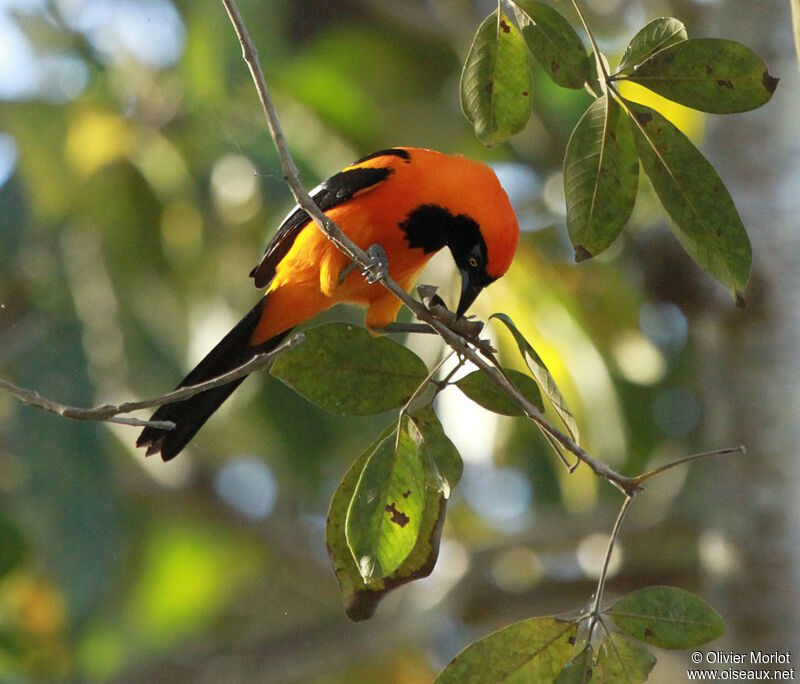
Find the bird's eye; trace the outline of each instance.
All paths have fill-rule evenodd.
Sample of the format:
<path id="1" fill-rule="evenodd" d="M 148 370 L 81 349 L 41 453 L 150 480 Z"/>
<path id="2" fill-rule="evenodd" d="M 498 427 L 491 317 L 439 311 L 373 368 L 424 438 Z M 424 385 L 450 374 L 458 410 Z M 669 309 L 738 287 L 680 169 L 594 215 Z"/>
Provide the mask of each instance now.
<path id="1" fill-rule="evenodd" d="M 475 256 L 470 256 L 468 262 L 471 268 L 477 268 L 478 264 L 478 260 Z"/>

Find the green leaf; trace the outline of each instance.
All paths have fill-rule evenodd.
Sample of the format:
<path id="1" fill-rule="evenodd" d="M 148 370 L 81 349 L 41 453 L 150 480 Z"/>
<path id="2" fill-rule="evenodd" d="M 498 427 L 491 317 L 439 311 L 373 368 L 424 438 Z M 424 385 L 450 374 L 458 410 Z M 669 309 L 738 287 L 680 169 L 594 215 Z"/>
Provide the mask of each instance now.
<path id="1" fill-rule="evenodd" d="M 743 304 L 743 292 L 749 278 L 752 256 L 750 241 L 729 192 L 712 166 L 687 137 L 659 113 L 645 106 L 626 102 L 634 117 L 634 133 L 640 160 L 667 215 L 674 233 L 684 248 L 698 264 L 732 291 L 738 303 Z"/>
<path id="2" fill-rule="evenodd" d="M 425 472 L 418 445 L 404 427 L 399 432 L 384 439 L 367 460 L 356 487 L 346 518 L 346 539 L 361 574 L 365 582 L 384 578 L 397 569 L 410 553 L 417 541 L 424 507 L 425 489 Z"/>
<path id="3" fill-rule="evenodd" d="M 684 24 L 675 18 L 663 17 L 654 20 L 645 25 L 634 37 L 629 44 L 618 66 L 617 73 L 625 72 L 635 66 L 640 64 L 652 56 L 657 52 L 680 42 L 686 41 L 688 37 Z"/>
<path id="4" fill-rule="evenodd" d="M 725 632 L 725 625 L 719 613 L 697 596 L 675 587 L 658 586 L 645 588 L 627 595 L 611 606 L 607 613 L 622 632 L 643 642 L 665 649 L 691 649 L 719 637 Z"/>
<path id="5" fill-rule="evenodd" d="M 505 324 L 514 337 L 523 358 L 542 391 L 551 403 L 558 416 L 559 416 L 573 441 L 579 444 L 579 432 L 577 424 L 562 395 L 555 381 L 542 360 L 532 346 L 517 328 L 512 319 L 504 313 L 497 313 L 489 317 L 498 319 Z"/>
<path id="6" fill-rule="evenodd" d="M 596 684 L 605 684 L 615 682 L 621 682 L 627 684 L 638 684 L 646 681 L 656 662 L 656 658 L 643 646 L 618 634 L 606 638 L 598 650 L 594 662 L 591 678 L 586 681 Z"/>
<path id="7" fill-rule="evenodd" d="M 569 22 L 556 10 L 547 4 L 533 0 L 512 0 L 523 37 L 529 49 L 549 77 L 558 85 L 566 88 L 579 89 L 583 87 L 589 75 L 589 59 L 582 41 Z"/>
<path id="8" fill-rule="evenodd" d="M 426 460 L 432 462 L 438 474 L 437 488 L 448 498 L 451 490 L 459 483 L 463 469 L 463 462 L 457 449 L 446 435 L 440 421 L 431 407 L 427 406 L 416 411 L 412 414 L 411 419 L 422 440 L 422 446 Z"/>
<path id="9" fill-rule="evenodd" d="M 348 617 L 355 621 L 365 620 L 373 615 L 381 598 L 393 589 L 416 579 L 427 577 L 435 567 L 450 489 L 456 485 L 461 475 L 462 463 L 458 452 L 446 436 L 432 409 L 426 408 L 414 413 L 412 418 L 423 440 L 424 457 L 423 462 L 426 479 L 424 510 L 416 543 L 412 551 L 398 568 L 386 578 L 365 584 L 351 553 L 346 537 L 346 517 L 357 484 L 368 458 L 387 436 L 395 434 L 396 426 L 389 427 L 349 469 L 331 500 L 326 527 L 326 543 L 339 585 Z"/>
<path id="10" fill-rule="evenodd" d="M 760 107 L 771 99 L 779 80 L 770 75 L 764 61 L 748 47 L 734 41 L 710 38 L 682 41 L 656 53 L 632 72 L 628 78 L 668 99 L 701 111 L 720 114 L 748 111 Z"/>
<path id="11" fill-rule="evenodd" d="M 590 73 L 585 88 L 589 94 L 596 99 L 602 97 L 607 94 L 608 90 L 605 73 L 609 73 L 610 71 L 608 60 L 603 53 L 597 53 L 591 61 Z"/>
<path id="12" fill-rule="evenodd" d="M 462 109 L 466 117 L 475 127 L 476 136 L 490 148 L 497 145 L 524 128 L 530 116 L 533 87 L 525 43 L 519 31 L 499 9 L 485 19 L 477 31 L 462 71 L 460 87 Z"/>
<path id="13" fill-rule="evenodd" d="M 614 99 L 606 95 L 592 103 L 575 128 L 568 144 L 564 165 L 564 183 L 567 211 L 567 225 L 578 262 L 603 252 L 617 237 L 629 219 L 634 206 L 638 188 L 639 164 L 633 132 L 628 118 Z"/>
<path id="14" fill-rule="evenodd" d="M 504 391 L 495 385 L 484 371 L 477 370 L 471 373 L 455 383 L 458 388 L 468 397 L 483 407 L 498 414 L 510 416 L 525 416 L 524 412 L 517 403 L 510 398 Z M 507 369 L 505 372 L 508 378 L 527 399 L 543 411 L 544 409 L 540 392 L 536 383 L 528 376 L 517 371 Z"/>
<path id="15" fill-rule="evenodd" d="M 553 681 L 571 657 L 577 632 L 577 624 L 550 617 L 542 617 L 527 620 L 506 627 L 470 645 L 455 658 L 436 678 L 435 684 L 461 684 L 466 681 L 472 684 L 533 683 Z"/>
<path id="16" fill-rule="evenodd" d="M 593 650 L 589 644 L 581 652 L 569 661 L 554 680 L 553 684 L 587 684 L 592 678 L 594 661 Z"/>
<path id="17" fill-rule="evenodd" d="M 333 413 L 343 415 L 371 415 L 402 406 L 427 376 L 427 368 L 422 360 L 403 346 L 386 337 L 374 337 L 364 328 L 342 323 L 331 323 L 305 330 L 305 339 L 299 346 L 280 355 L 269 369 L 272 374 L 310 401 Z"/>

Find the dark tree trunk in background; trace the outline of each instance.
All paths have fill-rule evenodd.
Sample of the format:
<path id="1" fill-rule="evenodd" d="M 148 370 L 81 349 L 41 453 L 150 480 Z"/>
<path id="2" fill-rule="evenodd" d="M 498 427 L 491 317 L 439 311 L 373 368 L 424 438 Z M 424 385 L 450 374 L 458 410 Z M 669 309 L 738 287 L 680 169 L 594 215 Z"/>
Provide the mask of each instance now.
<path id="1" fill-rule="evenodd" d="M 800 642 L 800 570 L 800 463 L 797 456 L 800 439 L 800 236 L 800 79 L 793 51 L 789 2 L 730 1 L 712 6 L 703 34 L 740 40 L 762 55 L 781 82 L 772 102 L 756 112 L 728 117 L 709 117 L 709 133 L 704 148 L 732 193 L 753 242 L 754 270 L 748 293 L 748 308 L 721 316 L 717 307 L 712 319 L 692 319 L 692 333 L 698 342 L 698 376 L 709 412 L 702 444 L 726 446 L 731 439 L 748 446 L 747 457 L 702 464 L 703 487 L 713 502 L 704 507 L 711 517 L 706 523 L 738 548 L 740 568 L 726 578 L 712 579 L 704 594 L 723 614 L 729 626 L 727 645 L 734 650 L 748 651 L 755 648 L 795 650 Z"/>

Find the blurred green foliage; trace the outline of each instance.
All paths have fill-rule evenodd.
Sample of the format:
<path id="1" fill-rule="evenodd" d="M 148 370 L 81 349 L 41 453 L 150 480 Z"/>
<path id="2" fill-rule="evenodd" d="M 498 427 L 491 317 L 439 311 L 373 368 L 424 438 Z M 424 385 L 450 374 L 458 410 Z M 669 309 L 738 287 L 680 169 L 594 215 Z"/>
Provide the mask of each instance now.
<path id="1" fill-rule="evenodd" d="M 581 606 L 590 593 L 590 569 L 572 553 L 580 540 L 613 517 L 618 497 L 583 468 L 568 476 L 531 424 L 510 418 L 474 419 L 476 409 L 452 388 L 438 405 L 445 428 L 466 458 L 465 484 L 449 506 L 440 564 L 430 581 L 386 604 L 367 627 L 347 625 L 321 535 L 330 496 L 349 465 L 390 421 L 387 417 L 346 419 L 321 412 L 267 374 L 251 379 L 173 464 L 145 461 L 130 427 L 68 422 L 0 398 L 0 677 L 4 681 L 428 681 L 475 633 L 519 617 Z M 70 58 L 71 67 L 36 91 L 0 100 L 0 132 L 13 139 L 12 172 L 0 189 L 0 372 L 4 378 L 77 406 L 159 394 L 169 389 L 258 297 L 246 276 L 291 203 L 237 42 L 219 1 L 201 0 L 171 3 L 141 0 L 117 15 L 97 2 L 72 11 L 59 4 L 19 3 L 0 20 L 25 34 L 37 57 Z M 457 99 L 460 64 L 482 13 L 466 0 L 443 3 L 408 2 L 402 12 L 379 0 L 330 3 L 317 0 L 242 0 L 241 5 L 275 95 L 287 136 L 309 187 L 363 153 L 397 144 L 453 150 L 498 164 L 525 231 L 515 268 L 481 297 L 476 314 L 506 311 L 534 343 L 575 411 L 586 448 L 624 472 L 638 472 L 650 461 L 697 447 L 703 407 L 675 399 L 695 393 L 684 313 L 648 280 L 647 269 L 676 257 L 668 249 L 643 261 L 658 216 L 653 199 L 641 196 L 629 234 L 598 261 L 575 267 L 565 228 L 560 169 L 568 137 L 589 98 L 557 88 L 536 69 L 533 121 L 513 143 L 487 152 L 462 117 Z M 222 475 L 245 455 L 277 483 L 277 497 L 256 511 L 235 493 L 223 496 Z M 691 527 L 672 559 L 659 570 L 695 582 L 698 568 Z M 510 335 L 493 322 L 490 327 L 508 365 L 523 370 Z M 663 520 L 680 495 L 680 483 L 653 501 L 649 521 Z M 630 29 L 600 16 L 597 29 L 621 51 Z M 422 277 L 447 291 L 455 274 L 445 258 Z M 702 136 L 702 115 L 675 122 L 696 141 Z M 441 353 L 434 341 L 408 341 L 430 363 Z M 713 300 L 717 287 L 705 279 L 688 306 Z M 176 59 L 158 57 L 151 43 L 174 41 Z M 361 313 L 339 308 L 323 317 L 359 322 Z M 621 570 L 624 581 L 652 571 L 632 562 Z M 503 565 L 502 558 L 523 548 L 530 562 Z M 641 558 L 659 541 L 639 540 Z M 95 11 L 82 25 L 74 14 Z"/>

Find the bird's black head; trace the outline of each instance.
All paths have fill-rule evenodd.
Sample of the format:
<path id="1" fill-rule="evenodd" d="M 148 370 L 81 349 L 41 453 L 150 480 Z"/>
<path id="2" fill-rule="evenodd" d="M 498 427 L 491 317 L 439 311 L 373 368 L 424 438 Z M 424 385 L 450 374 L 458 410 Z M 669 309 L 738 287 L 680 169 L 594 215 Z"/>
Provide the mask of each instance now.
<path id="1" fill-rule="evenodd" d="M 482 290 L 496 278 L 490 276 L 487 270 L 488 256 L 487 247 L 478 224 L 474 219 L 464 214 L 454 215 L 445 208 L 434 204 L 425 204 L 414 209 L 400 225 L 405 234 L 411 248 L 419 248 L 428 253 L 433 253 L 447 245 L 461 274 L 462 283 L 461 294 L 456 312 L 459 317 L 463 315 Z"/>

